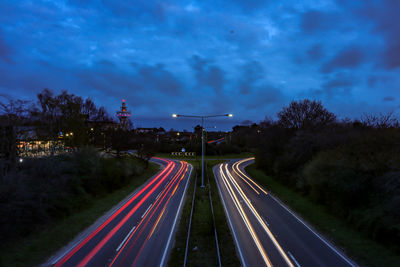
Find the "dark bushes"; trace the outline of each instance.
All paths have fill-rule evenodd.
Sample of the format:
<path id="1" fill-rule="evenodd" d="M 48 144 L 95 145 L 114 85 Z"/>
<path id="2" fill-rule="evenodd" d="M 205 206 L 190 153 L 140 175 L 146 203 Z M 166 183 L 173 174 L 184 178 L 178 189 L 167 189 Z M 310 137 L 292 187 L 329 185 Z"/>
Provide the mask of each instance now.
<path id="1" fill-rule="evenodd" d="M 261 123 L 261 134 L 254 134 L 253 138 L 259 137 L 259 145 L 256 152 L 256 165 L 266 173 L 282 183 L 311 198 L 314 202 L 326 206 L 330 212 L 346 221 L 355 228 L 376 240 L 392 245 L 400 249 L 398 242 L 400 235 L 400 131 L 397 120 L 387 116 L 380 118 L 375 116 L 373 120 L 360 122 L 347 120 L 340 122 L 334 121 L 334 115 L 324 109 L 319 102 L 303 101 L 299 103 L 292 103 L 280 112 L 278 121 L 268 121 Z"/>
<path id="2" fill-rule="evenodd" d="M 26 159 L 15 172 L 11 172 L 0 178 L 0 236 L 5 239 L 26 235 L 45 225 L 51 224 L 55 220 L 65 217 L 91 203 L 92 199 L 120 188 L 135 176 L 142 173 L 144 168 L 144 163 L 133 158 L 124 158 L 120 159 L 110 158 L 103 158 L 93 149 L 85 148 L 71 155 L 66 155 L 44 158 Z"/>
<path id="3" fill-rule="evenodd" d="M 400 148 L 400 132 L 393 130 L 383 130 L 379 132 L 373 131 L 361 138 L 353 141 L 352 143 L 319 153 L 304 169 L 304 176 L 310 188 L 310 195 L 313 200 L 329 207 L 333 213 L 338 214 L 345 218 L 359 229 L 380 240 L 393 240 L 400 237 Z"/>

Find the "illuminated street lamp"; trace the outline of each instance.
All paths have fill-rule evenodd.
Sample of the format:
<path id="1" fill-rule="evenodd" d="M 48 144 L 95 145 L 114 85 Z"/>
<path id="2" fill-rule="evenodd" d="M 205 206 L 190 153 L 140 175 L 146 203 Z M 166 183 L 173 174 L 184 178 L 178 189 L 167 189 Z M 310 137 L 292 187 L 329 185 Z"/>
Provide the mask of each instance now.
<path id="1" fill-rule="evenodd" d="M 206 115 L 202 116 L 196 115 L 188 115 L 172 114 L 172 117 L 175 118 L 179 117 L 196 118 L 200 118 L 202 122 L 201 126 L 202 128 L 202 138 L 201 136 L 202 142 L 202 172 L 201 183 L 201 187 L 204 187 L 204 153 L 205 149 L 204 140 L 204 121 L 206 118 L 219 117 L 233 117 L 233 114 L 212 115 Z"/>

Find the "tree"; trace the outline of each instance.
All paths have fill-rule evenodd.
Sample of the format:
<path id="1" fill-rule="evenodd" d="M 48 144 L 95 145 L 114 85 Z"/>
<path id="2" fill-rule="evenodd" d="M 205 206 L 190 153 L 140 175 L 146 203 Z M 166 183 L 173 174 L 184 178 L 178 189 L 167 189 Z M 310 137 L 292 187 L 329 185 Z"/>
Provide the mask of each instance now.
<path id="1" fill-rule="evenodd" d="M 8 97 L 3 96 L 7 101 L 0 101 L 0 158 L 2 162 L 0 167 L 2 172 L 1 175 L 11 170 L 16 166 L 17 156 L 17 142 L 25 133 L 24 127 L 22 127 L 27 118 L 29 113 L 30 107 L 28 107 L 29 102 L 20 100 L 14 100 Z"/>
<path id="2" fill-rule="evenodd" d="M 288 107 L 284 107 L 283 110 L 278 113 L 278 123 L 285 128 L 296 129 L 314 129 L 323 127 L 331 124 L 336 121 L 336 116 L 323 107 L 320 101 L 311 100 L 306 99 L 301 101 L 292 101 Z"/>
<path id="3" fill-rule="evenodd" d="M 97 126 L 102 122 L 111 120 L 103 107 L 97 108 L 93 101 L 88 98 L 84 100 L 83 98 L 76 96 L 65 91 L 58 95 L 54 95 L 49 89 L 45 89 L 37 95 L 39 109 L 32 113 L 38 121 L 37 134 L 41 138 L 55 141 L 58 140 L 58 134 L 62 132 L 66 134 L 69 133 L 68 139 L 68 145 L 75 147 L 79 147 L 88 144 L 90 131 L 88 121 Z"/>

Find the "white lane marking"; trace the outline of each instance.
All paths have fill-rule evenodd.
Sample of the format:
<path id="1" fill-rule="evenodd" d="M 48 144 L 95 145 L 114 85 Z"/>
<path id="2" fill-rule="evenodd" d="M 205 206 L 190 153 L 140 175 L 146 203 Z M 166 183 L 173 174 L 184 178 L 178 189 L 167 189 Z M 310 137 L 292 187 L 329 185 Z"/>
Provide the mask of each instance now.
<path id="1" fill-rule="evenodd" d="M 161 192 L 157 195 L 156 199 L 157 201 L 160 196 L 162 192 Z"/>
<path id="2" fill-rule="evenodd" d="M 248 207 L 267 234 L 274 245 L 284 259 L 287 264 L 288 265 L 292 267 L 293 265 L 288 257 L 268 227 L 261 218 L 261 217 L 257 211 L 251 203 L 250 203 L 248 198 L 237 183 L 229 171 L 229 170 L 226 164 L 225 167 L 226 173 L 229 178 L 231 183 L 235 187 L 239 194 L 243 199 Z"/>
<path id="3" fill-rule="evenodd" d="M 269 224 L 266 219 L 262 216 L 261 217 L 267 226 L 269 226 Z"/>
<path id="4" fill-rule="evenodd" d="M 190 165 L 191 169 L 189 174 L 189 178 L 187 180 L 182 198 L 181 199 L 178 209 L 178 213 L 177 211 L 176 214 L 174 221 L 167 243 L 159 266 L 164 266 L 164 263 L 166 259 L 167 254 L 171 240 L 174 230 L 175 232 L 175 228 L 177 221 L 179 213 L 180 215 L 181 208 L 183 201 L 184 197 L 186 193 L 189 182 L 193 168 L 192 165 Z"/>
<path id="5" fill-rule="evenodd" d="M 122 201 L 112 208 L 110 212 L 108 212 L 108 215 L 100 222 L 98 226 L 95 227 L 95 230 L 111 217 L 112 216 L 113 216 L 116 211 L 123 207 L 124 207 L 124 205 L 130 201 L 132 197 L 136 195 L 139 191 L 149 184 L 153 179 L 159 175 L 162 176 L 161 173 L 165 171 L 169 168 L 169 163 L 165 164 L 165 165 L 156 161 L 152 159 L 150 161 L 159 165 L 160 167 L 160 171 L 153 175 L 147 182 L 136 189 Z M 94 230 L 89 232 L 88 232 L 81 238 L 71 246 L 55 260 L 51 263 L 54 265 L 56 264 L 78 245 L 90 235 Z M 97 223 L 96 221 L 95 224 Z"/>
<path id="6" fill-rule="evenodd" d="M 120 244 L 116 250 L 118 252 L 121 248 L 128 238 L 132 233 L 136 227 L 137 226 L 134 226 L 127 235 L 124 239 Z"/>
<path id="7" fill-rule="evenodd" d="M 141 217 L 142 220 L 143 218 L 147 213 L 151 207 L 152 205 L 151 203 L 145 212 Z"/>
<path id="8" fill-rule="evenodd" d="M 337 250 L 323 238 L 317 233 L 313 230 L 304 222 L 291 211 L 282 203 L 280 201 L 270 194 L 268 195 L 272 197 L 273 201 L 274 200 L 288 212 L 292 215 L 300 222 L 309 230 L 314 234 L 338 255 L 344 260 L 351 266 L 355 267 L 358 266 L 354 264 Z"/>
<path id="9" fill-rule="evenodd" d="M 289 250 L 288 252 L 287 250 L 288 254 L 295 263 L 297 267 L 301 267 L 301 266 L 294 257 Z"/>
<path id="10" fill-rule="evenodd" d="M 233 234 L 235 240 L 236 246 L 238 249 L 241 260 L 243 266 L 246 267 L 246 264 L 244 259 L 242 253 L 235 231 L 233 227 L 229 213 L 226 206 L 225 201 L 220 188 L 219 182 L 217 181 L 216 182 L 220 196 L 221 199 L 224 207 L 225 213 L 227 216 L 229 222 L 230 228 Z M 216 177 L 215 172 L 214 173 L 215 179 L 217 180 Z M 217 166 L 213 168 L 218 168 L 219 165 L 217 165 Z"/>
<path id="11" fill-rule="evenodd" d="M 244 211 L 242 206 L 239 202 L 239 200 L 237 196 L 224 173 L 222 167 L 224 165 L 219 165 L 220 167 L 220 175 L 227 191 L 229 194 L 237 210 L 249 232 L 259 252 L 265 263 L 268 267 L 272 266 L 272 264 L 265 251 L 263 247 L 248 218 Z M 225 164 L 225 168 L 227 169 L 227 164 Z"/>

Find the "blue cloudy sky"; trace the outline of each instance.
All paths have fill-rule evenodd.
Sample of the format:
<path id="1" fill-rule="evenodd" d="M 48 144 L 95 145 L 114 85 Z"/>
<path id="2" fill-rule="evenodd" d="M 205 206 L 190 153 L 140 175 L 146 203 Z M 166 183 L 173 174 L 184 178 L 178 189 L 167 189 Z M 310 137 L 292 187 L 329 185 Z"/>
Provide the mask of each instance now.
<path id="1" fill-rule="evenodd" d="M 340 117 L 358 118 L 365 113 L 384 113 L 392 111 L 400 115 L 400 0 L 362 0 L 358 1 L 338 0 L 301 0 L 263 1 L 251 0 L 201 1 L 159 0 L 122 1 L 108 0 L 98 1 L 82 0 L 48 1 L 34 0 L 28 1 L 0 0 L 0 93 L 23 99 L 33 99 L 41 89 L 46 88 L 59 92 L 63 89 L 78 95 L 91 98 L 98 104 L 104 106 L 113 114 L 124 97 L 131 110 L 135 126 L 159 126 L 179 128 L 189 128 L 197 122 L 170 119 L 171 113 L 194 114 L 235 113 L 234 119 L 223 118 L 217 122 L 222 130 L 245 120 L 260 121 L 266 116 L 274 117 L 281 108 L 292 100 L 308 98 L 321 100 L 325 106 Z"/>

